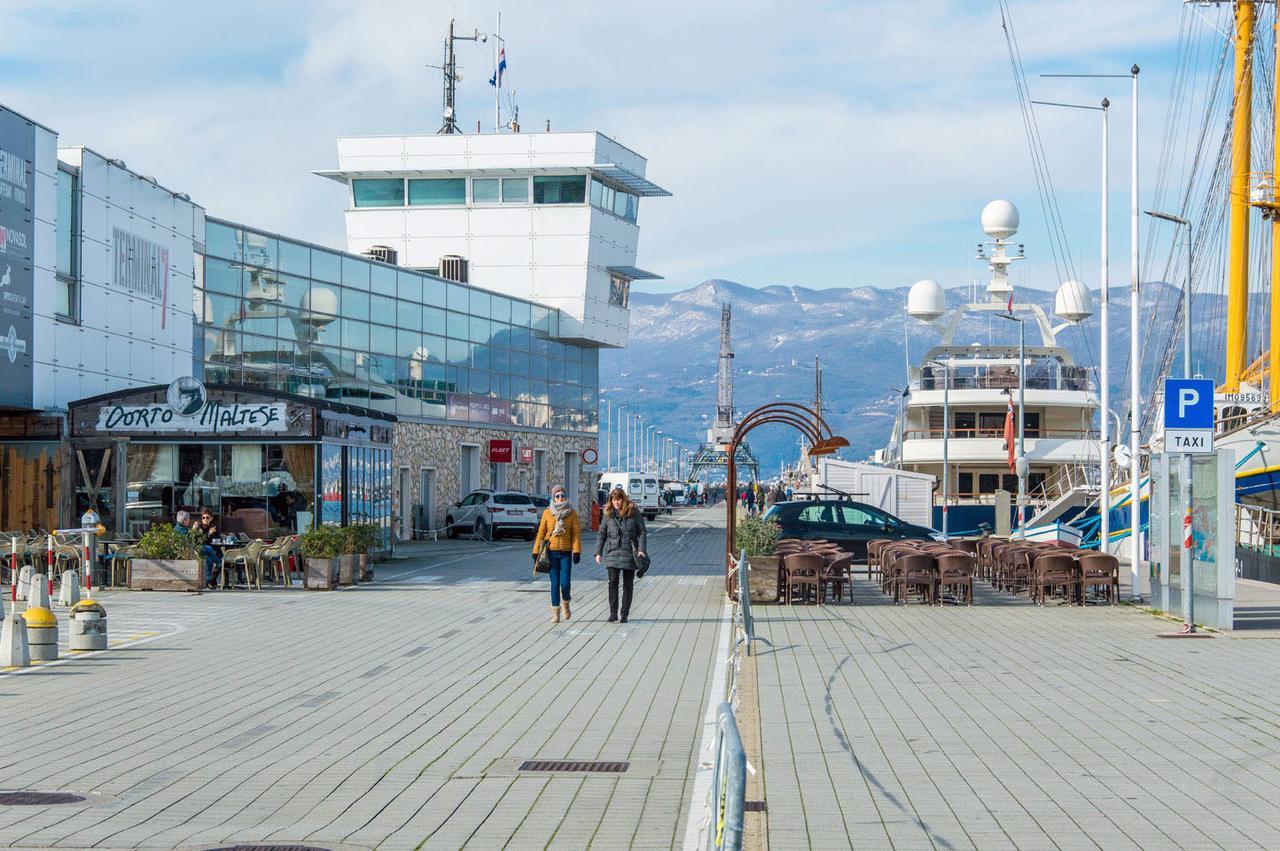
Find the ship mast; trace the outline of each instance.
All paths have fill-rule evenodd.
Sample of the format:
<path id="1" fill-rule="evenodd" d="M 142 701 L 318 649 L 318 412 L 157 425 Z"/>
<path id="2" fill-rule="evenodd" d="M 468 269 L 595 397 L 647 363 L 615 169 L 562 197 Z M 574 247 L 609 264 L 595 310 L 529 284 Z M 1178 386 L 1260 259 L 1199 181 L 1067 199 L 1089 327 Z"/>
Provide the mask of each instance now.
<path id="1" fill-rule="evenodd" d="M 1223 390 L 1237 393 L 1244 370 L 1247 344 L 1249 221 L 1250 206 L 1249 177 L 1251 146 L 1252 57 L 1255 16 L 1255 0 L 1237 0 L 1235 9 L 1234 90 L 1232 132 L 1232 150 L 1229 204 L 1229 242 L 1226 356 Z"/>

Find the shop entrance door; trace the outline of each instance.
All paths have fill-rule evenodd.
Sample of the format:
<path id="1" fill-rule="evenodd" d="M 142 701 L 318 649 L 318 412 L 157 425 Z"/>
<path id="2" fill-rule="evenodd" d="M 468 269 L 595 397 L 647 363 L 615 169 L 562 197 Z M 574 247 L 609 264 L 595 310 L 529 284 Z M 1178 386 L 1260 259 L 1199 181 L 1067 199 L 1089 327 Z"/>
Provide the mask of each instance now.
<path id="1" fill-rule="evenodd" d="M 400 467 L 399 473 L 398 494 L 398 503 L 399 519 L 397 535 L 400 541 L 412 540 L 413 534 L 412 480 L 409 467 Z"/>

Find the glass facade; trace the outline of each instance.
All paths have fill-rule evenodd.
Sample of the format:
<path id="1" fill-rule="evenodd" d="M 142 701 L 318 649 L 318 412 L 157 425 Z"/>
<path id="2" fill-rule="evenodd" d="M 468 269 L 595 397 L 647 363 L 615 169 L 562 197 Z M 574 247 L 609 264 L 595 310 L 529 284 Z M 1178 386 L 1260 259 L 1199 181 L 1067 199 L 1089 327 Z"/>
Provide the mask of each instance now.
<path id="1" fill-rule="evenodd" d="M 413 271 L 279 237 L 223 221 L 208 218 L 203 275 L 193 293 L 205 382 L 242 384 L 354 405 L 411 419 L 424 418 L 590 432 L 597 430 L 598 349 L 558 341 L 558 311 Z"/>

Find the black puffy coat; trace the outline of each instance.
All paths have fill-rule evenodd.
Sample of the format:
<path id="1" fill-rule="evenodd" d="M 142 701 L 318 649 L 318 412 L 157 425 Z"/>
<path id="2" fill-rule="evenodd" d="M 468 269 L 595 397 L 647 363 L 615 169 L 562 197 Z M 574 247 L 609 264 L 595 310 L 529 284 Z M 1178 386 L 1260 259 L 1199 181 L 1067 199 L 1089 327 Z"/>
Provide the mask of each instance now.
<path id="1" fill-rule="evenodd" d="M 602 557 L 604 567 L 631 570 L 637 569 L 634 557 L 634 550 L 647 553 L 647 535 L 644 521 L 640 513 L 631 505 L 631 513 L 623 518 L 607 512 L 602 519 L 598 533 L 595 554 Z"/>

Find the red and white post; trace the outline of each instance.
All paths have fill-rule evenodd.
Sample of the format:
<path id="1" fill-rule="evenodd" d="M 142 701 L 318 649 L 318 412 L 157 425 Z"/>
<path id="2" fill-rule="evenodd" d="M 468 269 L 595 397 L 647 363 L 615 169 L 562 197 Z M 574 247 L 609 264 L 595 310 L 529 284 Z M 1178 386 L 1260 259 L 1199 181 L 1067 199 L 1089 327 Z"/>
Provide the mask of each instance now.
<path id="1" fill-rule="evenodd" d="M 55 563 L 54 546 L 54 539 L 51 533 L 47 538 L 47 575 L 48 593 L 51 599 L 54 592 L 53 585 L 53 579 Z"/>

